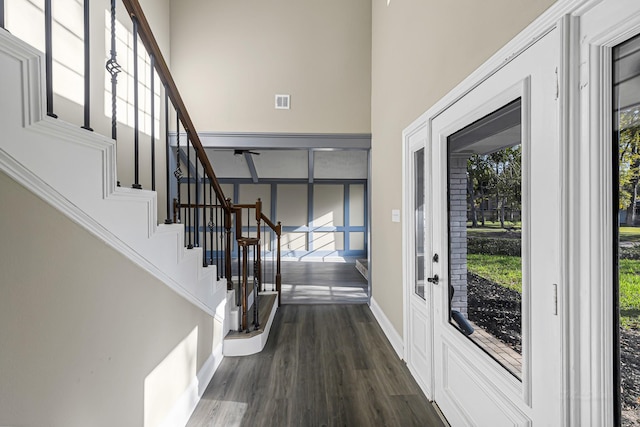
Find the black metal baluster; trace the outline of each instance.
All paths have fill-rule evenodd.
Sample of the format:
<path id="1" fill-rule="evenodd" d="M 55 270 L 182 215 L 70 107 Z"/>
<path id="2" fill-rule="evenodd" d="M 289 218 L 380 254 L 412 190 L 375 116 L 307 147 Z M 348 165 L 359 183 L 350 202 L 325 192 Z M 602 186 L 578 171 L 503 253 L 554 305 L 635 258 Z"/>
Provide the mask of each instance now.
<path id="1" fill-rule="evenodd" d="M 274 291 L 274 287 L 276 282 L 276 277 L 275 260 L 273 244 L 273 238 L 274 234 L 272 231 L 270 234 L 271 238 L 270 243 L 272 247 L 271 248 L 272 272 L 273 280 L 272 285 L 272 289 L 270 290 Z"/>
<path id="2" fill-rule="evenodd" d="M 221 233 L 220 238 L 220 247 L 224 249 L 224 257 L 221 256 L 221 260 L 225 265 L 225 271 L 226 275 L 232 278 L 232 271 L 231 262 L 229 262 L 228 266 L 229 271 L 226 270 L 227 266 L 227 251 L 229 261 L 232 259 L 233 244 L 231 240 L 232 228 L 232 215 L 231 210 L 228 215 L 225 210 L 221 208 L 220 211 L 220 220 L 224 222 L 224 233 Z M 224 203 L 224 206 L 231 206 L 231 198 L 226 198 L 228 199 L 221 201 L 217 201 L 220 203 Z M 229 218 L 229 229 L 226 228 L 227 214 Z M 227 241 L 229 243 L 227 246 Z"/>
<path id="3" fill-rule="evenodd" d="M 46 105 L 47 115 L 54 118 L 58 118 L 53 112 L 53 92 L 52 61 L 52 7 L 51 0 L 45 0 L 45 58 L 46 80 Z"/>
<path id="4" fill-rule="evenodd" d="M 196 155 L 194 160 L 195 166 L 195 171 L 194 175 L 195 183 L 194 182 L 195 190 L 195 199 L 194 220 L 194 246 L 199 248 L 200 244 L 200 219 L 199 196 L 199 183 L 198 170 L 199 160 Z"/>
<path id="5" fill-rule="evenodd" d="M 92 132 L 93 130 L 90 126 L 90 91 L 91 87 L 90 80 L 91 75 L 90 72 L 90 13 L 89 0 L 84 0 L 83 7 L 84 5 L 84 125 L 81 127 Z"/>
<path id="6" fill-rule="evenodd" d="M 139 84 L 138 69 L 138 21 L 136 17 L 132 15 L 133 29 L 133 75 L 134 80 L 133 84 L 134 94 L 134 182 L 131 187 L 137 189 L 142 189 L 142 186 L 139 182 L 139 97 L 138 88 Z"/>
<path id="7" fill-rule="evenodd" d="M 203 191 L 202 224 L 202 234 L 203 256 L 203 266 L 208 266 L 207 253 L 207 230 L 211 228 L 210 224 L 212 221 L 211 217 L 207 223 L 207 206 L 206 177 L 206 172 L 203 164 L 203 180 L 202 187 Z M 209 198 L 209 204 L 212 204 L 211 198 Z M 211 241 L 211 246 L 213 246 L 213 241 Z"/>
<path id="8" fill-rule="evenodd" d="M 221 234 L 222 228 L 218 225 L 220 224 L 219 217 L 219 206 L 217 205 L 219 202 L 216 194 L 215 204 L 216 202 L 215 211 L 215 216 L 216 232 L 215 247 L 216 255 L 215 253 L 216 259 L 216 266 L 218 273 L 218 277 L 226 277 L 220 273 L 220 263 L 219 261 L 220 257 L 218 241 Z M 212 187 L 209 188 L 212 190 Z M 212 261 L 213 264 L 213 258 Z"/>
<path id="9" fill-rule="evenodd" d="M 187 133 L 187 141 L 186 145 L 187 155 L 187 186 L 187 217 L 185 223 L 185 227 L 187 227 L 188 233 L 188 249 L 193 249 L 193 243 L 191 227 L 192 223 L 191 198 L 191 173 L 190 150 L 190 139 L 188 131 Z"/>
<path id="10" fill-rule="evenodd" d="M 110 12 L 111 24 L 111 29 L 110 58 L 106 64 L 106 69 L 111 76 L 111 90 L 112 112 L 111 122 L 112 128 L 112 139 L 117 142 L 117 75 L 123 70 L 117 61 L 116 46 L 116 0 L 111 0 Z"/>
<path id="11" fill-rule="evenodd" d="M 238 278 L 237 282 L 239 285 L 238 291 L 239 295 L 241 292 L 242 282 L 241 269 L 241 265 L 240 254 L 241 256 L 240 250 L 240 246 L 241 245 L 237 244 L 237 248 L 238 270 Z M 239 236 L 236 236 L 236 242 L 238 237 Z M 237 300 L 240 301 L 240 299 Z M 241 304 L 236 304 L 239 305 Z"/>
<path id="12" fill-rule="evenodd" d="M 215 248 L 217 252 L 217 239 L 214 239 L 214 227 L 218 226 L 217 225 L 217 210 L 216 213 L 216 220 L 214 224 L 214 202 L 211 181 L 209 179 L 209 190 L 210 212 L 210 219 L 209 223 L 210 239 L 211 247 L 210 245 L 209 264 L 213 266 L 213 260 L 214 240 L 216 243 Z M 220 279 L 220 273 L 216 265 L 216 272 L 218 280 Z"/>
<path id="13" fill-rule="evenodd" d="M 255 330 L 258 330 L 260 326 L 259 321 L 259 313 L 258 309 L 259 301 L 259 292 L 258 273 L 259 275 L 258 269 L 258 265 L 256 255 L 256 250 L 259 250 L 259 245 L 253 245 L 254 250 L 253 251 L 253 263 L 254 267 L 253 276 L 253 284 L 254 284 L 253 288 L 254 298 L 254 326 Z"/>
<path id="14" fill-rule="evenodd" d="M 179 117 L 180 113 L 178 109 L 176 109 L 176 136 L 177 140 L 176 153 L 176 170 L 173 172 L 177 182 L 177 202 L 178 206 L 177 211 L 177 223 L 181 223 L 181 207 L 180 209 L 181 201 L 181 180 L 183 173 L 180 167 L 180 131 L 179 133 L 180 122 Z"/>
<path id="15" fill-rule="evenodd" d="M 155 157 L 155 58 L 152 53 L 150 56 L 150 94 L 151 98 L 150 102 L 151 114 L 150 120 L 151 124 L 151 133 L 150 137 L 151 141 L 151 187 L 152 191 L 156 191 L 155 170 L 156 170 Z"/>
<path id="16" fill-rule="evenodd" d="M 165 224 L 172 224 L 173 222 L 171 218 L 171 202 L 170 179 L 170 150 L 169 127 L 169 101 L 168 92 L 165 84 L 165 138 L 166 174 L 166 215 Z"/>
<path id="17" fill-rule="evenodd" d="M 262 249 L 262 253 L 261 260 L 266 260 L 267 241 L 271 241 L 266 239 L 266 221 L 263 221 L 262 225 L 263 227 L 262 240 L 263 238 Z M 267 277 L 266 270 L 266 265 L 262 266 L 262 272 L 261 277 L 263 278 Z M 265 290 L 264 279 L 262 281 L 262 290 Z"/>

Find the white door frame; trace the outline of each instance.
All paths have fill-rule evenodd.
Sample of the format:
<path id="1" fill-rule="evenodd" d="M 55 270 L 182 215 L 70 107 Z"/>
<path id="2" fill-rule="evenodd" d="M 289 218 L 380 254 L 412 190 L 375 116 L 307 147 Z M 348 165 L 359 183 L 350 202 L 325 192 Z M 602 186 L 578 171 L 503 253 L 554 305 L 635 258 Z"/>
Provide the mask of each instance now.
<path id="1" fill-rule="evenodd" d="M 573 350 L 572 365 L 574 369 L 569 376 L 571 393 L 569 426 L 613 426 L 614 413 L 618 410 L 614 407 L 613 372 L 613 321 L 613 251 L 612 230 L 615 225 L 611 213 L 613 203 L 611 191 L 613 170 L 611 165 L 612 121 L 612 48 L 640 32 L 640 2 L 632 0 L 604 0 L 585 2 L 585 6 L 575 12 L 572 19 L 580 24 L 571 26 L 572 54 L 569 58 L 576 73 L 568 94 L 572 108 L 572 120 L 569 127 L 569 166 L 567 171 L 568 205 L 569 232 L 567 258 L 567 277 L 574 287 L 569 297 L 571 316 L 567 321 L 579 327 L 580 332 L 568 336 L 568 344 Z"/>

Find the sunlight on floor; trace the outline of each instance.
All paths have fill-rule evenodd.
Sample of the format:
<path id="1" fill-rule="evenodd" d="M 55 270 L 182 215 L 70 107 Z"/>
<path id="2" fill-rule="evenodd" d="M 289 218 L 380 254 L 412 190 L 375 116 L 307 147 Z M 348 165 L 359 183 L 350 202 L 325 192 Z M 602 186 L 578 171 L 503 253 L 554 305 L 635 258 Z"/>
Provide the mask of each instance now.
<path id="1" fill-rule="evenodd" d="M 321 303 L 359 303 L 367 301 L 367 292 L 366 287 L 360 288 L 352 286 L 313 285 L 300 285 L 282 284 L 282 297 L 283 303 L 312 303 L 316 304 Z"/>

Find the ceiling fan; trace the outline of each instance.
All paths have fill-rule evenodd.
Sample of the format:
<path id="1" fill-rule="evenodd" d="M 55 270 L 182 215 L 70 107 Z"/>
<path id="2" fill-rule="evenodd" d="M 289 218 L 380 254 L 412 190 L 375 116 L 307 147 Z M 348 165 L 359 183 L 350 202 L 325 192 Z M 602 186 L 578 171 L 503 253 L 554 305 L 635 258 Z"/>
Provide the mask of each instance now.
<path id="1" fill-rule="evenodd" d="M 243 149 L 235 149 L 234 151 L 234 155 L 238 156 L 240 155 L 249 154 L 256 155 L 260 155 L 260 153 L 249 150 Z"/>

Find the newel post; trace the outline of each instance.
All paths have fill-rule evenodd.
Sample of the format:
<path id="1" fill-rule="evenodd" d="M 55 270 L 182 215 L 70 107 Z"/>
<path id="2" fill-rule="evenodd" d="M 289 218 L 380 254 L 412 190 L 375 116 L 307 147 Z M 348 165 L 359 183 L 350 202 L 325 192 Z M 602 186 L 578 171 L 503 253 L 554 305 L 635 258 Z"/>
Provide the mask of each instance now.
<path id="1" fill-rule="evenodd" d="M 225 268 L 227 283 L 227 290 L 233 290 L 231 258 L 232 247 L 231 242 L 231 229 L 232 225 L 231 206 L 231 200 L 229 197 L 226 202 L 228 208 L 224 210 L 225 214 L 224 222 L 226 239 L 225 254 Z"/>

